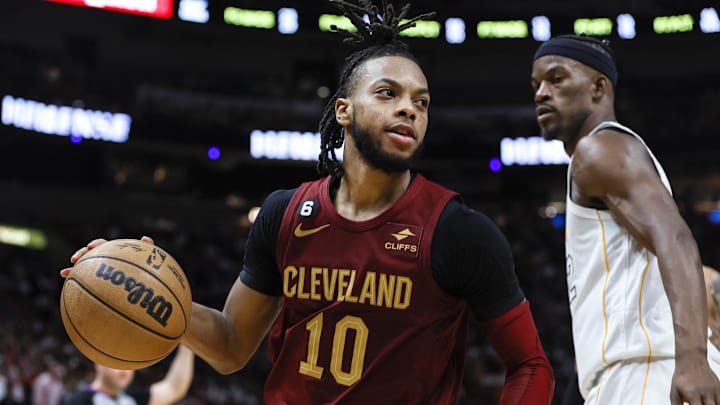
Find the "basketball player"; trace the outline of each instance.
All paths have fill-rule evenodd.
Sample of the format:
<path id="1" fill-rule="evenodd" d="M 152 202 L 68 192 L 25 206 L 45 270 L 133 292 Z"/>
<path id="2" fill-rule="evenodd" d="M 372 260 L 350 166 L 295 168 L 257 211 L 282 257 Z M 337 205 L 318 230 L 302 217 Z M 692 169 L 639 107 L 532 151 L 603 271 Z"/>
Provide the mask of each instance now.
<path id="1" fill-rule="evenodd" d="M 607 42 L 583 36 L 560 36 L 543 43 L 535 53 L 531 80 L 535 95 L 537 121 L 545 138 L 562 140 L 569 156 L 566 235 L 567 279 L 580 390 L 587 404 L 664 404 L 681 405 L 683 401 L 693 405 L 720 403 L 720 384 L 713 371 L 718 369 L 718 352 L 708 341 L 707 305 L 703 294 L 691 293 L 704 290 L 702 268 L 696 243 L 674 202 L 668 180 L 661 166 L 640 137 L 630 129 L 615 121 L 614 100 L 617 71 L 613 53 Z"/>
<path id="2" fill-rule="evenodd" d="M 338 89 L 331 99 L 320 122 L 322 145 L 318 167 L 325 177 L 290 190 L 279 190 L 268 196 L 249 234 L 243 271 L 230 292 L 222 312 L 195 303 L 184 343 L 220 372 L 231 373 L 243 367 L 272 326 L 268 339 L 273 366 L 265 384 L 265 401 L 269 404 L 457 404 L 461 390 L 467 324 L 470 313 L 477 319 L 506 368 L 506 379 L 500 404 L 549 404 L 554 386 L 554 374 L 541 345 L 529 307 L 516 278 L 512 256 L 504 236 L 486 216 L 465 206 L 458 195 L 409 170 L 419 152 L 427 130 L 430 93 L 425 75 L 406 45 L 398 39 L 399 32 L 427 14 L 406 22 L 407 5 L 397 14 L 390 4 L 379 10 L 367 0 L 361 0 L 359 5 L 333 0 L 358 29 L 355 33 L 345 32 L 348 41 L 362 48 L 346 59 Z M 72 262 L 104 240 L 95 240 L 72 256 Z M 337 161 L 334 150 L 344 143 L 343 165 Z"/>
<path id="3" fill-rule="evenodd" d="M 63 401 L 63 405 L 157 405 L 174 404 L 185 396 L 191 384 L 194 372 L 194 355 L 192 351 L 180 344 L 164 379 L 153 384 L 148 388 L 132 388 L 126 391 L 134 378 L 135 370 L 118 370 L 94 363 L 95 375 L 91 385 L 86 389 L 66 395 Z"/>
<path id="4" fill-rule="evenodd" d="M 707 266 L 703 266 L 703 270 L 706 289 L 706 294 L 709 318 L 709 326 L 711 333 L 710 340 L 716 348 L 720 348 L 719 344 L 720 328 L 720 276 L 715 268 Z M 582 405 L 584 401 L 579 391 L 577 373 L 575 373 L 563 393 L 561 405 Z"/>

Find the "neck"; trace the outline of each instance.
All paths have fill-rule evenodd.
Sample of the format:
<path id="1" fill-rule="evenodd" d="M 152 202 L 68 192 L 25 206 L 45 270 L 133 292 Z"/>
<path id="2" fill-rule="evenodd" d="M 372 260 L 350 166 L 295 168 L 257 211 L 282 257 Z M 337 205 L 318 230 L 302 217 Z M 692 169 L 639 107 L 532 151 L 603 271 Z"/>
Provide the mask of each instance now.
<path id="1" fill-rule="evenodd" d="M 563 143 L 566 151 L 569 156 L 572 156 L 576 148 L 577 144 L 581 139 L 590 134 L 592 130 L 602 123 L 608 121 L 617 121 L 613 110 L 594 113 L 586 118 L 575 135 Z"/>
<path id="2" fill-rule="evenodd" d="M 363 161 L 359 159 L 349 159 L 344 162 L 345 171 L 334 199 L 335 206 L 339 214 L 348 219 L 359 221 L 372 219 L 387 209 L 402 196 L 409 186 L 411 178 L 410 171 L 389 174 L 383 171 L 369 166 Z"/>

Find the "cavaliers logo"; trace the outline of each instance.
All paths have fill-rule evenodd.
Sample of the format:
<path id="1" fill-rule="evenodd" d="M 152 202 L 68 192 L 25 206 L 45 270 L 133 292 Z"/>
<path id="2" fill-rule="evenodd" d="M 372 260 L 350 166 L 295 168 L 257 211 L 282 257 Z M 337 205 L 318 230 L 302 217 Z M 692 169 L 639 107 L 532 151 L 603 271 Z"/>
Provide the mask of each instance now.
<path id="1" fill-rule="evenodd" d="M 393 254 L 413 258 L 417 258 L 419 253 L 421 236 L 423 228 L 419 226 L 394 223 L 387 223 L 385 227 L 385 238 L 383 241 L 383 246 L 386 251 Z"/>

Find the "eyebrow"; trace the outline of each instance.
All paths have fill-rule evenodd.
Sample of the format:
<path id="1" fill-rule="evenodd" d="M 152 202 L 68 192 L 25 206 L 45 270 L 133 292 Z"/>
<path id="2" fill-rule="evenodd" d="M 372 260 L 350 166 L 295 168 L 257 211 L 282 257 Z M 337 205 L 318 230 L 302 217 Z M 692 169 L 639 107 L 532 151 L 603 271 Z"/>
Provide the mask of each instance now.
<path id="1" fill-rule="evenodd" d="M 569 70 L 566 66 L 558 64 L 552 64 L 550 68 L 544 71 L 541 75 L 541 77 L 544 76 L 549 75 L 560 69 Z M 531 77 L 531 83 L 536 81 L 538 80 L 533 74 Z"/>
<path id="2" fill-rule="evenodd" d="M 372 83 L 373 86 L 384 82 L 389 84 L 395 87 L 401 87 L 401 84 L 397 81 L 393 79 L 387 78 L 381 78 Z M 424 87 L 421 87 L 416 90 L 417 93 L 424 94 L 428 94 L 430 93 L 428 88 Z"/>

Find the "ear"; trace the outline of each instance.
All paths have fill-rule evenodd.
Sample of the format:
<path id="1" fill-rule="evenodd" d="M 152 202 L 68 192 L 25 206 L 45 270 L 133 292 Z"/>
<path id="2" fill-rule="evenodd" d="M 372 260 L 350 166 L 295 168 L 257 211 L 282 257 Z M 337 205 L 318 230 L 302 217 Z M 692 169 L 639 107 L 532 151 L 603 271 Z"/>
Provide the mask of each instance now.
<path id="1" fill-rule="evenodd" d="M 336 120 L 338 124 L 343 127 L 346 127 L 350 125 L 352 116 L 352 106 L 350 100 L 343 98 L 338 98 L 336 101 L 335 106 Z"/>
<path id="2" fill-rule="evenodd" d="M 594 101 L 598 101 L 608 94 L 610 89 L 611 89 L 612 85 L 607 77 L 601 74 L 598 74 L 593 84 L 592 89 L 592 97 Z"/>

